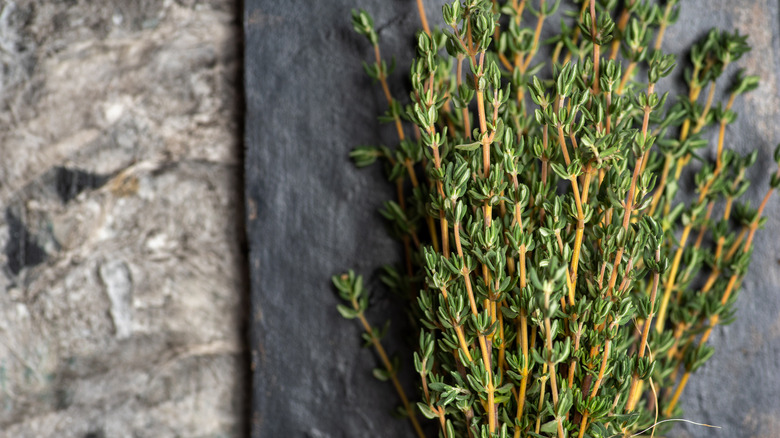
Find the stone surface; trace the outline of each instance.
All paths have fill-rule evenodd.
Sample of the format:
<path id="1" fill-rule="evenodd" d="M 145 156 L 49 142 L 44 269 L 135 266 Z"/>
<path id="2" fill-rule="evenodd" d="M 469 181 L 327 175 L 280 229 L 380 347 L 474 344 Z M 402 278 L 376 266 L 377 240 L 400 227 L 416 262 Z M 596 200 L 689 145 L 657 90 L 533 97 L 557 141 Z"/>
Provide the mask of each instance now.
<path id="1" fill-rule="evenodd" d="M 227 0 L 134 0 L 37 2 L 32 0 L 0 1 L 0 157 L 0 203 L 6 219 L 0 227 L 0 407 L 0 435 L 12 437 L 209 437 L 242 436 L 246 430 L 248 359 L 244 345 L 245 272 L 241 164 L 241 38 L 239 5 Z"/>
<path id="2" fill-rule="evenodd" d="M 353 35 L 350 23 L 351 1 L 314 2 L 299 0 L 281 3 L 269 1 L 246 1 L 244 16 L 246 43 L 246 170 L 248 239 L 251 244 L 250 265 L 253 288 L 252 366 L 254 371 L 253 437 L 312 437 L 405 436 L 408 425 L 389 416 L 397 401 L 390 387 L 377 384 L 371 373 L 375 361 L 370 351 L 362 349 L 358 326 L 341 318 L 336 310 L 337 298 L 330 285 L 330 276 L 352 267 L 367 275 L 381 262 L 389 262 L 398 256 L 395 244 L 383 231 L 377 207 L 393 193 L 379 172 L 355 170 L 346 156 L 356 144 L 378 142 L 376 116 L 383 104 L 359 65 L 371 50 Z M 391 41 L 387 53 L 405 53 L 418 17 L 400 1 L 374 1 L 365 5 L 377 13 L 379 27 L 392 23 L 382 35 Z M 380 317 L 392 307 L 390 298 L 382 295 L 375 278 L 368 282 L 375 290 L 371 316 Z M 393 85 L 397 93 L 403 89 L 400 82 Z"/>
<path id="3" fill-rule="evenodd" d="M 359 349 L 359 325 L 342 319 L 335 310 L 338 300 L 329 283 L 329 276 L 351 267 L 366 275 L 375 293 L 370 316 L 378 325 L 394 308 L 373 274 L 378 264 L 399 259 L 398 249 L 387 237 L 376 209 L 392 193 L 377 167 L 359 172 L 350 163 L 346 155 L 356 145 L 393 141 L 392 127 L 379 127 L 375 117 L 386 108 L 381 92 L 364 74 L 359 64 L 372 56 L 369 45 L 351 31 L 349 11 L 356 6 L 373 14 L 386 57 L 396 55 L 401 62 L 390 84 L 396 97 L 406 95 L 404 77 L 418 20 L 413 1 L 339 0 L 330 2 L 249 0 L 245 1 L 247 125 L 246 180 L 252 292 L 252 359 L 255 398 L 252 427 L 254 437 L 297 436 L 316 437 L 413 436 L 405 422 L 393 419 L 388 412 L 398 403 L 392 388 L 370 377 L 376 360 L 371 351 Z M 692 380 L 682 402 L 688 419 L 723 427 L 719 430 L 683 425 L 675 427 L 672 437 L 780 437 L 780 409 L 775 402 L 780 391 L 774 366 L 780 361 L 780 278 L 776 238 L 780 230 L 780 201 L 775 198 L 765 213 L 770 219 L 755 245 L 754 262 L 740 297 L 737 323 L 714 331 L 711 343 L 717 349 L 715 357 Z M 665 49 L 680 54 L 713 25 L 749 34 L 754 49 L 728 72 L 742 66 L 763 79 L 760 88 L 734 106 L 741 118 L 728 129 L 728 146 L 741 151 L 757 148 L 761 157 L 749 177 L 754 181 L 748 195 L 755 200 L 764 194 L 771 168 L 771 151 L 780 139 L 780 104 L 778 100 L 780 37 L 777 1 L 688 0 L 682 3 L 680 22 L 668 31 Z M 440 1 L 427 1 L 430 20 L 439 24 Z M 403 321 L 395 318 L 396 330 Z"/>

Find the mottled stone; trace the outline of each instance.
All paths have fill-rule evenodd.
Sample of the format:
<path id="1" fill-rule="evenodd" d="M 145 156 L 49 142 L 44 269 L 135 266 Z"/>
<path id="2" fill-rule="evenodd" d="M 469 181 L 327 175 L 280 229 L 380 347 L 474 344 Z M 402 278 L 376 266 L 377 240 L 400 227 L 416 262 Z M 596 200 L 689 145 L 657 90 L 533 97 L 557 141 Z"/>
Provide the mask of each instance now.
<path id="1" fill-rule="evenodd" d="M 99 274 L 104 286 L 110 302 L 110 313 L 113 323 L 116 337 L 120 339 L 128 338 L 132 333 L 132 281 L 128 267 L 122 260 L 111 260 L 101 264 L 99 268 Z"/>
<path id="2" fill-rule="evenodd" d="M 0 1 L 0 157 L 0 204 L 6 220 L 0 226 L 0 387 L 0 435 L 12 437 L 197 437 L 242 436 L 246 430 L 248 359 L 244 344 L 245 263 L 243 248 L 240 117 L 242 113 L 240 86 L 241 39 L 238 4 L 227 0 L 59 1 Z"/>

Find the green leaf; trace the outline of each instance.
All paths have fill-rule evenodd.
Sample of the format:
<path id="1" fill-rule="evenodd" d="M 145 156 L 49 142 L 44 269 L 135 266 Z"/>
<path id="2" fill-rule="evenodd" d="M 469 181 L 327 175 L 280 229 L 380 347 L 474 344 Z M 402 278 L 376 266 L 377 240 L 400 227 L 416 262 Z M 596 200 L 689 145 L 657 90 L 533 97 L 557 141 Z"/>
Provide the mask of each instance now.
<path id="1" fill-rule="evenodd" d="M 558 163 L 550 163 L 550 165 L 553 171 L 562 179 L 567 180 L 569 179 L 569 175 L 566 168 L 562 165 Z"/>
<path id="2" fill-rule="evenodd" d="M 380 368 L 374 368 L 372 372 L 373 376 L 379 380 L 381 381 L 385 381 L 389 380 L 390 376 L 390 375 L 387 370 Z"/>
<path id="3" fill-rule="evenodd" d="M 344 305 L 339 304 L 338 306 L 337 304 L 337 309 L 341 315 L 343 317 L 347 319 L 352 319 L 356 318 L 359 314 L 359 312 L 354 309 L 348 307 Z"/>
<path id="4" fill-rule="evenodd" d="M 481 146 L 481 143 L 478 141 L 476 142 L 464 144 L 460 144 L 455 146 L 455 149 L 469 151 L 473 151 L 477 149 Z"/>
<path id="5" fill-rule="evenodd" d="M 438 414 L 427 405 L 424 404 L 418 401 L 417 405 L 418 409 L 422 414 L 424 416 L 429 419 L 436 419 L 438 418 Z"/>
<path id="6" fill-rule="evenodd" d="M 541 425 L 540 431 L 545 433 L 552 434 L 556 433 L 557 431 L 557 420 L 552 420 L 548 422 Z"/>

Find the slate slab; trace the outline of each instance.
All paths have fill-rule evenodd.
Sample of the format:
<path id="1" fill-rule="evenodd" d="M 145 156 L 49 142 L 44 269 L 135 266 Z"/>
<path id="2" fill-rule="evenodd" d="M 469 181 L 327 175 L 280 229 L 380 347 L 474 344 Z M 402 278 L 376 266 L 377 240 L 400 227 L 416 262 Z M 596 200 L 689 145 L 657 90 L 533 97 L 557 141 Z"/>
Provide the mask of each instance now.
<path id="1" fill-rule="evenodd" d="M 338 299 L 329 284 L 329 277 L 350 267 L 366 275 L 375 292 L 371 316 L 377 323 L 398 311 L 372 274 L 378 265 L 399 259 L 399 248 L 386 235 L 377 207 L 392 194 L 379 169 L 355 170 L 346 156 L 355 145 L 391 142 L 392 130 L 377 123 L 376 117 L 386 106 L 379 89 L 366 78 L 359 64 L 371 56 L 370 47 L 350 29 L 350 8 L 362 7 L 374 15 L 385 55 L 407 60 L 412 53 L 412 38 L 419 21 L 413 1 L 346 0 L 273 2 L 269 0 L 245 0 L 244 20 L 246 39 L 246 198 L 252 293 L 253 437 L 309 437 L 412 436 L 407 422 L 393 419 L 389 413 L 398 402 L 392 388 L 370 376 L 376 360 L 371 351 L 359 348 L 359 326 L 341 318 L 335 310 Z M 780 361 L 780 278 L 776 237 L 780 231 L 780 203 L 776 199 L 765 212 L 770 219 L 755 248 L 750 278 L 744 282 L 736 324 L 714 332 L 711 343 L 718 349 L 714 358 L 692 379 L 683 401 L 687 419 L 723 426 L 721 431 L 683 425 L 676 427 L 672 436 L 780 437 L 780 410 L 774 402 L 780 393 L 775 367 Z M 742 116 L 728 131 L 729 147 L 742 151 L 758 148 L 761 158 L 749 177 L 754 181 L 748 195 L 757 200 L 764 192 L 771 167 L 771 152 L 780 137 L 778 93 L 780 62 L 778 1 L 689 0 L 682 4 L 680 22 L 669 30 L 664 49 L 680 54 L 713 25 L 749 34 L 754 48 L 738 65 L 763 78 L 761 88 L 734 106 Z M 405 64 L 401 63 L 390 84 L 395 96 L 405 96 Z M 440 2 L 427 1 L 431 23 L 439 24 Z M 403 337 L 402 320 L 397 318 L 391 338 Z M 402 351 L 403 345 L 389 345 L 392 351 Z"/>

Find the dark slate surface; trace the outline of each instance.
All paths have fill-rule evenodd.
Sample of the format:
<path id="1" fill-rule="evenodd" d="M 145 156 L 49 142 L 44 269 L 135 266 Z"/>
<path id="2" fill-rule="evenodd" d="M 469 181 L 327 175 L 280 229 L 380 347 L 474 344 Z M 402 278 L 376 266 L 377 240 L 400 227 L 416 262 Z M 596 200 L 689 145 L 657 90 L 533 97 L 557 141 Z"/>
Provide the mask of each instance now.
<path id="1" fill-rule="evenodd" d="M 293 0 L 287 1 L 245 0 L 247 118 L 246 123 L 246 181 L 252 291 L 253 437 L 411 437 L 407 422 L 393 419 L 389 413 L 397 403 L 392 387 L 375 381 L 370 373 L 376 362 L 371 351 L 360 348 L 358 324 L 343 320 L 334 309 L 339 300 L 329 284 L 329 276 L 351 267 L 368 276 L 375 291 L 371 315 L 377 323 L 398 310 L 372 274 L 377 265 L 399 259 L 398 247 L 386 235 L 376 208 L 393 193 L 377 168 L 356 171 L 346 156 L 355 145 L 393 141 L 392 128 L 378 126 L 375 116 L 386 108 L 380 90 L 366 78 L 359 64 L 371 56 L 370 46 L 350 30 L 350 8 L 363 7 L 374 15 L 385 55 L 407 60 L 412 52 L 412 35 L 419 23 L 413 0 Z M 673 436 L 780 437 L 780 385 L 776 368 L 780 358 L 780 275 L 776 235 L 780 235 L 780 209 L 776 199 L 767 210 L 770 221 L 755 246 L 752 276 L 743 285 L 736 324 L 714 332 L 711 343 L 717 347 L 716 357 L 692 379 L 683 401 L 687 419 L 723 426 L 721 431 L 681 425 L 674 430 Z M 750 197 L 759 198 L 767 185 L 771 150 L 780 137 L 778 93 L 780 64 L 778 1 L 687 0 L 679 23 L 666 34 L 665 49 L 679 54 L 713 25 L 749 33 L 755 50 L 738 63 L 764 79 L 761 88 L 734 106 L 743 116 L 728 131 L 728 146 L 742 151 L 758 147 L 761 159 L 754 169 Z M 404 96 L 406 64 L 401 63 L 391 85 L 396 96 Z M 438 24 L 439 2 L 428 1 L 429 20 Z M 390 337 L 403 337 L 399 318 Z"/>

